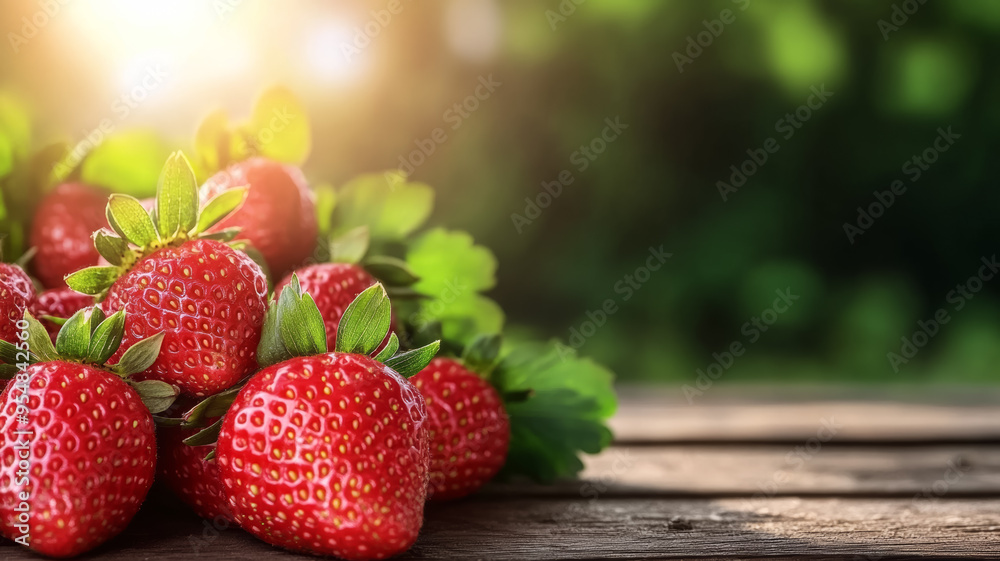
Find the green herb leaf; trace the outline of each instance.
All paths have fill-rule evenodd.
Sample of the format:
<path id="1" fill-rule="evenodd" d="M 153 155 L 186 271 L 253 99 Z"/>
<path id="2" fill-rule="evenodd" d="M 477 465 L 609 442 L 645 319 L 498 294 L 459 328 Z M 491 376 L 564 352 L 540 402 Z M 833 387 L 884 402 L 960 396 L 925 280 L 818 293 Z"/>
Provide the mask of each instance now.
<path id="1" fill-rule="evenodd" d="M 82 269 L 66 277 L 65 281 L 70 288 L 78 292 L 86 294 L 95 295 L 100 293 L 109 288 L 117 279 L 120 273 L 120 268 L 112 266 L 96 266 Z"/>
<path id="2" fill-rule="evenodd" d="M 117 266 L 121 266 L 123 262 L 125 255 L 130 251 L 127 242 L 119 236 L 113 235 L 103 230 L 99 230 L 93 234 L 95 246 L 98 252 L 110 265 Z"/>
<path id="3" fill-rule="evenodd" d="M 360 226 L 338 236 L 330 240 L 329 245 L 330 262 L 354 264 L 360 262 L 369 249 L 369 234 L 367 226 Z"/>
<path id="4" fill-rule="evenodd" d="M 64 358 L 80 360 L 87 357 L 91 336 L 90 320 L 92 309 L 82 309 L 73 314 L 58 332 L 55 347 L 59 355 Z"/>
<path id="5" fill-rule="evenodd" d="M 87 361 L 96 364 L 103 364 L 113 355 L 120 345 L 124 330 L 124 312 L 120 310 L 111 316 L 103 320 L 92 335 L 89 348 L 87 352 Z"/>
<path id="6" fill-rule="evenodd" d="M 389 339 L 385 348 L 384 348 L 374 357 L 377 361 L 385 363 L 385 361 L 389 359 L 395 355 L 399 348 L 399 340 L 395 333 L 390 333 Z"/>
<path id="7" fill-rule="evenodd" d="M 465 365 L 472 371 L 484 376 L 488 379 L 497 361 L 502 344 L 502 336 L 498 334 L 491 335 L 481 335 L 475 338 L 466 348 L 463 354 L 462 359 Z"/>
<path id="8" fill-rule="evenodd" d="M 440 347 L 440 342 L 436 341 L 428 345 L 399 354 L 389 359 L 384 362 L 385 365 L 391 368 L 404 377 L 408 378 L 418 373 L 430 363 L 437 353 Z"/>
<path id="9" fill-rule="evenodd" d="M 410 286 L 417 282 L 419 279 L 416 275 L 403 260 L 388 256 L 373 256 L 365 260 L 364 267 L 370 274 L 385 284 L 395 287 Z"/>
<path id="10" fill-rule="evenodd" d="M 291 281 L 282 291 L 278 299 L 277 326 L 283 345 L 292 356 L 310 356 L 327 352 L 326 332 L 322 316 L 311 296 L 303 292 L 299 283 L 297 276 L 293 274 Z"/>
<path id="11" fill-rule="evenodd" d="M 156 197 L 156 226 L 161 239 L 173 238 L 178 232 L 188 232 L 195 228 L 198 220 L 198 186 L 193 169 L 184 154 L 179 151 L 171 155 L 166 161 L 159 178 Z"/>
<path id="12" fill-rule="evenodd" d="M 123 238 L 140 247 L 145 247 L 158 239 L 157 231 L 149 214 L 138 200 L 128 195 L 114 194 L 109 199 L 106 212 L 107 219 L 114 230 Z"/>
<path id="13" fill-rule="evenodd" d="M 136 390 L 143 402 L 152 414 L 160 413 L 168 409 L 176 399 L 180 392 L 179 388 L 170 384 L 156 380 L 146 380 L 148 381 L 129 382 Z"/>
<path id="14" fill-rule="evenodd" d="M 120 375 L 127 376 L 144 371 L 150 367 L 157 359 L 164 336 L 163 332 L 135 343 L 124 352 L 115 369 Z"/>
<path id="15" fill-rule="evenodd" d="M 248 191 L 248 187 L 236 187 L 225 191 L 212 198 L 204 207 L 200 213 L 195 233 L 205 232 L 242 205 L 247 195 Z"/>
<path id="16" fill-rule="evenodd" d="M 378 347 L 385 338 L 389 330 L 391 319 L 390 302 L 384 288 L 379 282 L 359 294 L 344 312 L 337 329 L 335 350 L 338 352 L 368 355 Z"/>

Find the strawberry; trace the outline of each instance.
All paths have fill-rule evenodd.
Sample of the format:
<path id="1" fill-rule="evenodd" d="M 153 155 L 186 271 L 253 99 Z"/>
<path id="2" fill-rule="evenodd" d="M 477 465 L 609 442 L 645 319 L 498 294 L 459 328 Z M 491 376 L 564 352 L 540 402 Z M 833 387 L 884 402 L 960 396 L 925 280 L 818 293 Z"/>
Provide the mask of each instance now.
<path id="1" fill-rule="evenodd" d="M 64 183 L 59 185 L 43 198 L 35 213 L 30 232 L 30 244 L 37 252 L 31 263 L 34 273 L 44 286 L 50 288 L 66 287 L 64 277 L 80 269 L 97 264 L 99 256 L 91 239 L 93 232 L 108 225 L 103 212 L 109 194 L 102 189 L 79 183 Z"/>
<path id="2" fill-rule="evenodd" d="M 476 491 L 494 477 L 504 465 L 510 441 L 510 424 L 501 396 L 486 378 L 470 369 L 466 362 L 450 358 L 435 358 L 428 366 L 411 379 L 414 384 L 425 398 L 431 442 L 430 492 L 433 499 L 443 500 L 458 498 Z M 498 349 L 498 338 L 495 348 L 491 339 L 481 339 L 483 345 L 473 344 L 470 349 L 488 347 Z M 484 364 L 493 364 L 491 359 Z"/>
<path id="3" fill-rule="evenodd" d="M 159 427 L 158 431 L 159 463 L 157 467 L 157 475 L 177 497 L 193 509 L 198 516 L 211 520 L 232 520 L 223 492 L 218 466 L 215 460 L 205 460 L 206 455 L 211 451 L 211 446 L 190 446 L 183 441 L 201 432 L 196 428 Z M 211 423 L 218 419 L 209 419 Z"/>
<path id="4" fill-rule="evenodd" d="M 428 446 L 423 399 L 403 376 L 414 373 L 429 362 L 439 343 L 394 356 L 399 343 L 393 334 L 388 348 L 374 358 L 368 356 L 384 337 L 389 325 L 389 301 L 381 284 L 364 291 L 346 311 L 340 325 L 334 352 L 328 354 L 322 317 L 311 298 L 303 293 L 295 276 L 269 311 L 258 356 L 262 368 L 239 392 L 220 426 L 216 453 L 224 490 L 234 517 L 242 527 L 266 542 L 293 550 L 350 559 L 381 559 L 404 551 L 414 543 L 420 528 L 427 487 Z"/>
<path id="5" fill-rule="evenodd" d="M 35 288 L 27 274 L 18 265 L 7 263 L 0 263 L 0 340 L 11 342 L 17 342 L 20 331 L 16 324 L 22 319 L 25 311 L 35 296 Z"/>
<path id="6" fill-rule="evenodd" d="M 23 346 L 0 342 L 0 354 L 6 370 L 19 370 L 16 379 L 0 395 L 0 534 L 42 554 L 55 557 L 69 557 L 88 551 L 120 533 L 138 511 L 153 481 L 156 457 L 152 413 L 166 408 L 178 390 L 160 382 L 130 382 L 126 376 L 147 366 L 157 355 L 162 337 L 158 336 L 134 346 L 110 372 L 101 366 L 119 346 L 125 318 L 120 313 L 108 318 L 97 308 L 79 311 L 65 323 L 54 347 L 41 324 L 27 313 L 29 338 Z M 25 462 L 31 466 L 27 474 L 23 467 Z"/>
<path id="7" fill-rule="evenodd" d="M 58 318 L 67 319 L 79 310 L 94 304 L 94 298 L 89 295 L 85 295 L 68 288 L 58 288 L 44 291 L 37 295 L 30 304 L 29 308 L 33 316 L 40 318 L 42 323 L 46 328 L 53 342 L 55 342 L 60 326 L 52 321 L 46 320 L 41 316 L 49 316 Z"/>
<path id="8" fill-rule="evenodd" d="M 293 274 L 298 278 L 302 290 L 312 296 L 324 320 L 329 347 L 335 346 L 338 325 L 346 309 L 361 292 L 379 282 L 366 266 L 393 285 L 402 286 L 411 284 L 417 280 L 408 270 L 405 263 L 397 259 L 386 257 L 371 258 L 364 266 L 359 262 L 367 250 L 369 241 L 367 228 L 362 227 L 351 231 L 329 242 L 330 257 L 336 262 L 314 264 L 297 269 L 275 285 L 275 294 L 279 294 L 289 283 Z M 390 333 L 397 331 L 395 317 L 391 316 Z M 383 349 L 388 342 L 388 335 L 378 349 Z"/>
<path id="9" fill-rule="evenodd" d="M 244 186 L 249 190 L 243 206 L 213 227 L 212 232 L 231 227 L 240 227 L 246 238 L 263 256 L 273 277 L 280 278 L 310 257 L 316 245 L 317 227 L 313 197 L 301 172 L 298 168 L 265 158 L 255 157 L 232 165 L 209 178 L 201 189 L 201 199 L 205 202 L 231 189 Z"/>
<path id="10" fill-rule="evenodd" d="M 71 287 L 86 294 L 107 295 L 100 305 L 108 313 L 123 309 L 128 317 L 121 351 L 152 333 L 163 331 L 165 351 L 148 370 L 135 376 L 140 380 L 159 380 L 179 386 L 186 395 L 200 396 L 213 394 L 231 386 L 255 369 L 255 349 L 259 341 L 266 303 L 267 285 L 262 269 L 244 253 L 225 243 L 236 235 L 235 229 L 209 234 L 203 233 L 239 205 L 246 190 L 233 189 L 210 201 L 199 213 L 196 182 L 189 163 L 180 152 L 169 159 L 160 178 L 155 209 L 148 213 L 137 199 L 124 195 L 111 195 L 107 211 L 109 222 L 118 236 L 99 230 L 95 235 L 95 245 L 111 265 L 84 269 L 66 278 Z"/>

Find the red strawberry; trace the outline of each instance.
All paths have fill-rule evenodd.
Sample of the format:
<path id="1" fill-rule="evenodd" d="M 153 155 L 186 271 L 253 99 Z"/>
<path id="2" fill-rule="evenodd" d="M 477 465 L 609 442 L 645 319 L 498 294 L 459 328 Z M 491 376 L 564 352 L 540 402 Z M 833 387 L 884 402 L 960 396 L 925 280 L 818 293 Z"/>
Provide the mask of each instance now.
<path id="1" fill-rule="evenodd" d="M 376 283 L 376 279 L 358 265 L 343 263 L 322 263 L 298 269 L 294 273 L 298 278 L 303 291 L 312 296 L 323 318 L 326 330 L 328 346 L 333 347 L 335 343 L 338 325 L 346 309 L 359 294 Z M 275 294 L 279 294 L 291 280 L 290 274 L 275 286 Z M 389 340 L 387 336 L 380 348 Z"/>
<path id="2" fill-rule="evenodd" d="M 31 312 L 35 317 L 49 316 L 67 319 L 78 311 L 94 304 L 93 296 L 82 294 L 68 288 L 59 288 L 44 291 L 36 296 L 29 306 Z M 42 323 L 46 328 L 53 342 L 54 342 L 60 326 L 54 323 L 41 319 Z"/>
<path id="3" fill-rule="evenodd" d="M 84 310 L 74 315 L 62 329 L 71 333 L 53 349 L 41 324 L 29 318 L 34 345 L 48 348 L 32 348 L 30 357 L 10 344 L 0 344 L 0 355 L 7 364 L 33 361 L 0 395 L 0 534 L 47 556 L 70 557 L 91 549 L 121 532 L 139 509 L 153 481 L 156 457 L 153 419 L 139 392 L 151 389 L 148 384 L 134 388 L 119 375 L 99 368 L 120 342 L 123 319 L 119 314 L 106 319 L 99 311 Z M 135 347 L 139 350 L 123 358 L 121 376 L 144 367 L 159 351 L 159 337 Z M 162 385 L 153 389 L 163 397 L 176 395 L 176 390 Z M 27 460 L 31 467 L 27 475 L 21 464 Z"/>
<path id="4" fill-rule="evenodd" d="M 200 189 L 203 202 L 235 187 L 249 186 L 247 198 L 242 206 L 210 231 L 218 231 L 225 228 L 238 227 L 242 229 L 241 237 L 247 239 L 263 256 L 274 278 L 279 278 L 311 256 L 316 244 L 317 227 L 313 197 L 303 176 L 297 168 L 267 159 L 256 157 L 232 165 L 211 177 Z"/>
<path id="5" fill-rule="evenodd" d="M 321 316 L 293 278 L 268 320 L 259 354 L 264 367 L 239 393 L 223 421 L 216 450 L 225 493 L 234 516 L 243 528 L 269 543 L 290 549 L 349 559 L 381 559 L 402 552 L 413 544 L 420 529 L 427 486 L 428 451 L 423 400 L 415 388 L 390 366 L 364 355 L 374 350 L 388 328 L 389 304 L 381 284 L 364 292 L 343 318 L 337 352 L 327 353 Z M 406 373 L 425 365 L 436 350 L 437 344 L 386 360 Z"/>
<path id="6" fill-rule="evenodd" d="M 66 287 L 65 276 L 80 269 L 97 264 L 99 256 L 90 237 L 97 230 L 108 225 L 103 211 L 107 201 L 108 193 L 101 189 L 78 183 L 65 183 L 58 186 L 43 198 L 35 214 L 30 233 L 30 245 L 36 248 L 37 252 L 31 263 L 35 274 L 44 286 L 53 288 Z"/>
<path id="7" fill-rule="evenodd" d="M 208 240 L 195 240 L 155 252 L 137 263 L 113 284 L 102 306 L 106 313 L 124 309 L 128 318 L 122 348 L 126 349 L 134 342 L 161 331 L 165 333 L 164 352 L 147 372 L 137 375 L 136 379 L 156 379 L 180 386 L 185 393 L 198 396 L 209 395 L 230 387 L 255 368 L 255 349 L 259 342 L 267 292 L 266 281 L 260 267 L 245 254 L 219 242 Z"/>
<path id="8" fill-rule="evenodd" d="M 425 398 L 431 441 L 430 493 L 434 499 L 452 499 L 468 495 L 483 486 L 497 474 L 504 465 L 510 441 L 510 426 L 505 408 L 499 394 L 487 380 L 466 368 L 460 361 L 447 358 L 436 358 L 411 380 Z"/>
<path id="9" fill-rule="evenodd" d="M 35 289 L 30 279 L 19 266 L 8 263 L 0 263 L 0 340 L 18 343 L 18 335 L 21 331 L 16 324 L 23 318 L 25 309 L 29 306 L 35 295 Z"/>
<path id="10" fill-rule="evenodd" d="M 200 517 L 211 520 L 232 520 L 223 492 L 218 466 L 215 460 L 205 460 L 206 455 L 212 450 L 212 446 L 192 446 L 185 444 L 183 440 L 198 433 L 200 429 L 189 429 L 173 427 L 160 427 L 158 431 L 159 461 L 157 468 L 158 477 L 185 503 Z"/>
<path id="11" fill-rule="evenodd" d="M 195 177 L 184 156 L 178 153 L 169 159 L 162 175 L 154 212 L 147 212 L 138 200 L 124 195 L 112 195 L 107 206 L 112 226 L 120 238 L 102 231 L 95 234 L 95 244 L 112 266 L 90 268 L 75 273 L 66 279 L 74 289 L 90 294 L 107 294 L 101 306 L 107 313 L 123 309 L 127 315 L 122 352 L 138 340 L 163 331 L 165 351 L 149 370 L 136 376 L 138 380 L 159 380 L 179 386 L 186 395 L 207 396 L 232 386 L 255 368 L 255 350 L 260 338 L 266 303 L 267 284 L 262 270 L 247 255 L 216 239 L 232 239 L 235 230 L 211 235 L 202 234 L 241 202 L 244 190 L 232 190 L 211 201 L 199 212 Z"/>

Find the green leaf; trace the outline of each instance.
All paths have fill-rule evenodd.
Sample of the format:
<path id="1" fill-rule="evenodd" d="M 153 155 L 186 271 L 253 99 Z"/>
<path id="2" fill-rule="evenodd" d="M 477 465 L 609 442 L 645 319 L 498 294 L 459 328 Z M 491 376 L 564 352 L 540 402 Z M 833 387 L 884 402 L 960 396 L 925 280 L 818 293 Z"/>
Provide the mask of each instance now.
<path id="1" fill-rule="evenodd" d="M 450 231 L 438 228 L 428 231 L 414 242 L 407 253 L 406 260 L 412 271 L 421 279 L 415 284 L 415 289 L 434 298 L 461 297 L 476 292 L 489 290 L 495 286 L 496 259 L 490 250 L 482 246 L 475 245 L 472 237 L 467 233 L 459 231 Z"/>
<path id="2" fill-rule="evenodd" d="M 185 413 L 181 419 L 183 426 L 194 428 L 206 426 L 207 420 L 222 416 L 228 411 L 231 405 L 244 385 L 241 383 L 234 387 L 217 394 L 205 398 Z"/>
<path id="3" fill-rule="evenodd" d="M 436 341 L 428 345 L 402 353 L 396 355 L 384 362 L 385 365 L 391 368 L 401 375 L 408 378 L 418 373 L 430 363 L 437 353 L 440 347 L 440 342 Z"/>
<path id="4" fill-rule="evenodd" d="M 193 169 L 184 154 L 178 150 L 168 158 L 159 178 L 156 197 L 156 226 L 161 239 L 173 238 L 178 232 L 190 232 L 198 222 L 198 186 Z"/>
<path id="5" fill-rule="evenodd" d="M 390 333 L 389 339 L 385 348 L 382 349 L 374 358 L 378 361 L 383 363 L 395 355 L 399 348 L 399 340 L 395 333 Z"/>
<path id="6" fill-rule="evenodd" d="M 345 231 L 361 226 L 368 226 L 372 238 L 378 240 L 399 240 L 413 232 L 425 222 L 433 208 L 434 190 L 426 184 L 405 182 L 405 173 L 394 171 L 361 175 L 346 183 L 338 193 L 333 223 L 337 225 L 336 231 Z"/>
<path id="7" fill-rule="evenodd" d="M 335 237 L 330 240 L 329 245 L 330 262 L 355 264 L 361 261 L 361 260 L 367 252 L 369 247 L 369 234 L 367 226 L 361 226 Z"/>
<path id="8" fill-rule="evenodd" d="M 10 364 L 0 364 L 0 379 L 9 380 L 15 378 L 20 371 L 17 366 Z"/>
<path id="9" fill-rule="evenodd" d="M 440 322 L 444 339 L 466 344 L 480 333 L 496 333 L 502 331 L 504 322 L 504 312 L 496 302 L 483 296 L 475 295 L 449 299 L 446 292 L 445 297 L 438 299 L 425 299 L 419 302 L 419 310 L 413 318 L 418 325 L 430 322 Z"/>
<path id="10" fill-rule="evenodd" d="M 58 354 L 44 326 L 27 311 L 24 311 L 24 319 L 28 321 L 28 346 L 32 353 L 37 356 L 40 362 L 54 361 L 58 359 Z"/>
<path id="11" fill-rule="evenodd" d="M 135 130 L 115 133 L 104 139 L 84 160 L 81 170 L 82 181 L 92 185 L 101 185 L 115 192 L 128 194 L 141 198 L 150 197 L 155 194 L 162 166 L 171 153 L 171 149 L 156 132 L 148 131 Z"/>
<path id="12" fill-rule="evenodd" d="M 90 321 L 92 309 L 82 309 L 73 314 L 61 328 L 58 333 L 55 346 L 58 354 L 65 358 L 79 360 L 87 357 L 91 336 L 91 328 Z"/>
<path id="13" fill-rule="evenodd" d="M 222 423 L 224 419 L 220 419 L 208 427 L 192 436 L 185 439 L 183 443 L 190 446 L 201 446 L 214 444 L 218 439 L 219 434 L 221 430 Z"/>
<path id="14" fill-rule="evenodd" d="M 156 335 L 135 343 L 124 352 L 121 358 L 115 367 L 115 371 L 124 376 L 127 376 L 144 371 L 150 367 L 157 360 L 164 335 L 162 331 Z"/>
<path id="15" fill-rule="evenodd" d="M 179 388 L 165 382 L 156 380 L 146 380 L 148 381 L 129 382 L 136 390 L 143 402 L 152 414 L 160 413 L 166 410 L 171 406 L 178 396 L 180 392 Z"/>
<path id="16" fill-rule="evenodd" d="M 327 344 L 325 327 L 322 316 L 311 296 L 302 291 L 297 276 L 293 274 L 291 281 L 282 291 L 278 299 L 277 326 L 283 345 L 292 356 L 310 356 L 327 352 Z"/>
<path id="17" fill-rule="evenodd" d="M 158 239 L 157 232 L 152 220 L 146 210 L 138 200 L 128 195 L 114 194 L 109 199 L 106 214 L 109 223 L 116 232 L 131 243 L 140 247 L 145 247 Z"/>
<path id="18" fill-rule="evenodd" d="M 519 399 L 506 403 L 512 431 L 511 446 L 504 472 L 508 475 L 523 475 L 542 481 L 574 476 L 583 466 L 578 457 L 579 452 L 596 453 L 611 443 L 611 436 L 605 422 L 615 413 L 617 401 L 612 384 L 613 376 L 610 371 L 588 359 L 580 359 L 572 349 L 558 344 L 526 344 L 515 347 L 496 368 L 492 380 L 501 394 Z"/>
<path id="19" fill-rule="evenodd" d="M 121 266 L 124 261 L 124 257 L 130 252 L 127 242 L 119 236 L 113 235 L 103 230 L 98 230 L 93 235 L 95 246 L 99 254 L 113 266 Z"/>
<path id="20" fill-rule="evenodd" d="M 87 361 L 96 364 L 103 364 L 113 355 L 120 345 L 124 330 L 124 312 L 120 310 L 102 321 L 92 335 L 87 355 Z"/>
<path id="21" fill-rule="evenodd" d="M 327 236 L 332 232 L 333 212 L 336 206 L 337 197 L 336 192 L 330 184 L 321 184 L 315 187 L 314 192 L 316 199 L 315 203 L 318 229 L 321 235 Z"/>
<path id="22" fill-rule="evenodd" d="M 242 205 L 247 195 L 248 191 L 248 187 L 236 187 L 225 191 L 212 198 L 204 207 L 200 213 L 195 233 L 205 232 Z"/>
<path id="23" fill-rule="evenodd" d="M 463 354 L 462 359 L 465 365 L 472 371 L 488 377 L 496 364 L 502 344 L 502 336 L 498 334 L 491 335 L 481 335 L 475 338 L 466 348 Z"/>
<path id="24" fill-rule="evenodd" d="M 540 482 L 547 483 L 559 478 L 570 478 L 578 474 L 584 467 L 579 457 L 580 451 L 595 454 L 611 444 L 612 438 L 611 432 L 604 424 L 604 419 L 595 400 L 564 389 L 538 391 L 526 400 L 517 402 L 508 402 L 506 406 L 511 428 L 510 446 L 506 463 L 502 472 L 503 476 L 525 476 Z"/>
<path id="25" fill-rule="evenodd" d="M 338 352 L 368 355 L 378 347 L 385 338 L 389 330 L 391 319 L 390 302 L 384 288 L 379 282 L 358 295 L 345 311 L 338 325 L 336 337 L 335 351 Z"/>
<path id="26" fill-rule="evenodd" d="M 20 363 L 27 363 L 31 364 L 38 362 L 38 358 L 28 350 L 19 350 L 14 344 L 0 339 L 0 361 L 9 365 L 15 366 Z M 26 345 L 28 346 L 30 350 L 30 345 Z"/>
<path id="27" fill-rule="evenodd" d="M 66 277 L 65 281 L 70 288 L 78 292 L 85 294 L 95 295 L 101 293 L 112 285 L 117 279 L 121 271 L 119 267 L 109 266 L 96 266 L 82 269 Z"/>
<path id="28" fill-rule="evenodd" d="M 299 165 L 306 161 L 311 149 L 311 134 L 308 116 L 303 105 L 291 91 L 282 87 L 274 87 L 263 92 L 256 102 L 249 121 L 240 127 L 238 137 L 244 140 L 248 146 L 248 152 L 282 162 Z"/>
<path id="29" fill-rule="evenodd" d="M 260 341 L 257 350 L 257 359 L 259 367 L 264 368 L 294 357 L 283 344 L 278 326 L 278 304 L 272 299 L 269 304 L 266 312 Z"/>
<path id="30" fill-rule="evenodd" d="M 231 228 L 226 228 L 219 231 L 208 234 L 201 234 L 198 238 L 204 239 L 220 241 L 224 243 L 232 241 L 241 233 L 241 227 L 229 227 Z"/>
<path id="31" fill-rule="evenodd" d="M 408 286 L 412 285 L 419 280 L 415 274 L 403 260 L 388 256 L 383 256 L 373 256 L 365 260 L 363 266 L 370 274 L 385 284 L 395 287 Z"/>
<path id="32" fill-rule="evenodd" d="M 222 110 L 216 110 L 203 120 L 197 128 L 194 141 L 195 152 L 201 165 L 207 173 L 211 174 L 226 167 L 232 159 L 231 149 L 232 139 L 232 134 L 227 114 Z"/>

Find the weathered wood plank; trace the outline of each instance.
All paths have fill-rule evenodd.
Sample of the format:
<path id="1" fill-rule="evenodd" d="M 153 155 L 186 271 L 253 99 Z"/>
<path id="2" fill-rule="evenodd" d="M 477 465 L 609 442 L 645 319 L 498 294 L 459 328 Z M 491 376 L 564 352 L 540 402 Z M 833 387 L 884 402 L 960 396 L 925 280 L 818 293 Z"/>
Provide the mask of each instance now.
<path id="1" fill-rule="evenodd" d="M 730 388 L 721 386 L 711 389 L 690 403 L 685 398 L 681 388 L 645 388 L 627 387 L 622 390 L 622 408 L 610 422 L 618 441 L 631 444 L 646 442 L 701 443 L 792 443 L 816 436 L 823 426 L 833 423 L 840 427 L 833 445 L 891 442 L 899 444 L 911 443 L 986 442 L 1000 443 L 1000 408 L 994 407 L 1000 400 L 996 390 L 970 389 L 962 391 L 928 390 L 897 395 L 876 389 L 864 390 L 855 388 L 847 392 L 858 397 L 865 391 L 872 393 L 862 400 L 840 397 L 846 390 L 823 389 L 795 390 L 756 387 Z"/>
<path id="2" fill-rule="evenodd" d="M 416 546 L 400 559 L 521 560 L 548 559 L 636 559 L 793 557 L 798 558 L 855 557 L 861 559 L 895 559 L 922 555 L 994 558 L 1000 555 L 1000 516 L 996 501 L 979 500 L 841 499 L 773 498 L 753 507 L 739 499 L 640 499 L 554 500 L 481 498 L 433 506 L 428 510 L 425 527 Z M 82 559 L 102 559 L 112 561 L 213 559 L 224 560 L 306 558 L 275 549 L 238 530 L 204 532 L 203 522 L 189 515 L 163 515 L 146 508 L 127 533 Z M 37 559 L 21 549 L 0 545 L 0 557 L 14 561 Z"/>
<path id="3" fill-rule="evenodd" d="M 905 497 L 932 492 L 946 484 L 949 496 L 1000 496 L 1000 446 L 962 446 L 913 448 L 833 447 L 803 443 L 795 446 L 635 447 L 614 447 L 599 455 L 586 458 L 582 480 L 562 482 L 551 486 L 495 485 L 485 491 L 491 495 L 519 495 L 581 497 L 604 496 L 680 496 L 691 495 L 741 497 L 774 496 L 828 496 Z"/>

